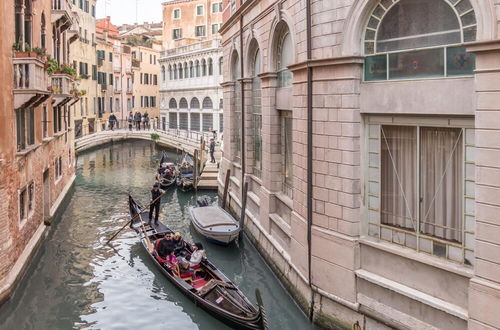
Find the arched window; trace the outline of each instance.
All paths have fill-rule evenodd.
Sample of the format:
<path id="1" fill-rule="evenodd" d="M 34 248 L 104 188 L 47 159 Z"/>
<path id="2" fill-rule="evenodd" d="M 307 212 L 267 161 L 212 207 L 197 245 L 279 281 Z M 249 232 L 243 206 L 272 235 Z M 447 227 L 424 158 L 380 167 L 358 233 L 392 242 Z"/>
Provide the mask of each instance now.
<path id="1" fill-rule="evenodd" d="M 15 42 L 19 44 L 20 49 L 25 50 L 25 44 L 30 45 L 28 46 L 33 47 L 32 40 L 32 21 L 33 17 L 32 4 L 32 0 L 16 0 L 15 3 Z"/>
<path id="2" fill-rule="evenodd" d="M 179 79 L 183 79 L 183 68 L 182 63 L 179 63 L 178 67 L 179 69 Z"/>
<path id="3" fill-rule="evenodd" d="M 196 77 L 200 77 L 200 65 L 199 60 L 196 60 L 195 63 L 195 69 Z"/>
<path id="4" fill-rule="evenodd" d="M 278 87 L 291 87 L 292 85 L 293 75 L 291 71 L 289 71 L 288 66 L 293 64 L 294 58 L 293 53 L 294 55 L 292 40 L 291 36 L 290 31 L 286 23 L 280 22 L 277 27 L 276 32 L 277 33 L 276 40 L 276 66 L 278 77 Z"/>
<path id="5" fill-rule="evenodd" d="M 240 63 L 239 54 L 234 50 L 231 59 L 231 76 L 234 83 L 232 99 L 231 101 L 233 110 L 232 123 L 234 133 L 233 138 L 235 148 L 233 153 L 234 161 L 239 162 L 241 161 L 241 151 L 242 147 L 241 145 L 242 141 L 241 136 L 242 125 L 241 121 L 242 117 L 241 90 L 241 82 L 238 80 L 241 78 Z"/>
<path id="6" fill-rule="evenodd" d="M 186 99 L 185 98 L 181 98 L 179 102 L 179 108 L 182 109 L 186 109 L 188 108 L 188 104 Z"/>
<path id="7" fill-rule="evenodd" d="M 205 58 L 204 60 L 203 58 L 201 62 L 202 76 L 206 76 L 207 72 L 207 67 Z"/>
<path id="8" fill-rule="evenodd" d="M 172 67 L 170 64 L 168 67 L 169 76 L 169 80 L 172 80 L 173 76 L 172 78 Z"/>
<path id="9" fill-rule="evenodd" d="M 213 62 L 212 58 L 209 58 L 208 61 L 208 75 L 211 76 L 213 75 Z"/>
<path id="10" fill-rule="evenodd" d="M 169 109 L 177 109 L 177 103 L 175 99 L 173 98 L 171 98 L 169 102 Z"/>
<path id="11" fill-rule="evenodd" d="M 213 103 L 210 97 L 205 97 L 203 100 L 203 109 L 213 109 Z"/>
<path id="12" fill-rule="evenodd" d="M 477 27 L 475 14 L 469 0 L 456 1 L 452 0 L 421 0 L 417 2 L 413 0 L 396 0 L 389 5 L 381 1 L 374 9 L 367 23 L 364 38 L 364 54 L 369 55 L 365 60 L 365 80 L 370 81 L 377 80 L 419 78 L 468 75 L 472 74 L 475 67 L 475 59 L 472 54 L 468 54 L 461 44 L 475 40 Z"/>
<path id="13" fill-rule="evenodd" d="M 41 48 L 45 50 L 46 48 L 46 22 L 45 13 L 43 12 L 41 16 L 41 28 L 40 32 L 41 34 Z"/>
<path id="14" fill-rule="evenodd" d="M 219 60 L 219 75 L 222 75 L 223 73 L 223 57 L 220 57 Z"/>
<path id="15" fill-rule="evenodd" d="M 166 78 L 166 70 L 164 65 L 162 65 L 162 81 L 165 82 Z"/>
<path id="16" fill-rule="evenodd" d="M 190 78 L 193 78 L 194 76 L 194 71 L 193 62 L 191 61 L 190 60 L 189 65 Z"/>
<path id="17" fill-rule="evenodd" d="M 261 100 L 261 80 L 258 76 L 261 71 L 261 56 L 257 41 L 254 39 L 251 43 L 251 51 L 249 55 L 250 61 L 249 66 L 252 79 L 252 91 L 251 89 L 252 97 L 251 109 L 252 129 L 252 137 L 254 149 L 253 158 L 253 174 L 261 178 L 262 164 L 262 123 Z"/>
<path id="18" fill-rule="evenodd" d="M 190 108 L 193 109 L 198 109 L 200 108 L 200 104 L 198 99 L 195 97 L 193 98 L 192 99 L 190 103 Z"/>
<path id="19" fill-rule="evenodd" d="M 177 66 L 175 63 L 173 66 L 174 78 L 174 80 L 177 80 L 178 79 L 178 75 Z"/>

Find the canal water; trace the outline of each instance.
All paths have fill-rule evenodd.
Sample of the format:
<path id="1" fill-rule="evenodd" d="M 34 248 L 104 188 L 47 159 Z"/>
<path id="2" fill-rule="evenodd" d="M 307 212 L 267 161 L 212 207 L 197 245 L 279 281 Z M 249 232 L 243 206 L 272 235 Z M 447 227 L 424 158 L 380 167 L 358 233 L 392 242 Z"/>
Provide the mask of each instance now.
<path id="1" fill-rule="evenodd" d="M 197 307 L 175 288 L 155 267 L 132 232 L 127 230 L 112 243 L 113 247 L 103 245 L 107 238 L 127 221 L 127 192 L 146 205 L 149 200 L 149 191 L 162 150 L 147 141 L 126 141 L 89 151 L 79 156 L 75 189 L 65 209 L 50 230 L 49 235 L 42 245 L 26 275 L 10 300 L 0 308 L 0 328 L 9 330 L 34 329 L 205 329 L 230 329 Z M 248 240 L 244 239 L 236 245 L 226 248 L 213 245 L 207 242 L 194 231 L 190 225 L 188 206 L 195 204 L 197 196 L 192 193 L 184 193 L 171 188 L 162 201 L 161 220 L 190 240 L 203 243 L 211 260 L 255 303 L 254 289 L 259 288 L 262 294 L 271 329 L 313 329 L 306 317 L 294 303 Z M 215 193 L 198 195 L 208 195 L 215 202 L 217 197 Z M 168 151 L 171 157 L 177 158 L 175 151 Z"/>

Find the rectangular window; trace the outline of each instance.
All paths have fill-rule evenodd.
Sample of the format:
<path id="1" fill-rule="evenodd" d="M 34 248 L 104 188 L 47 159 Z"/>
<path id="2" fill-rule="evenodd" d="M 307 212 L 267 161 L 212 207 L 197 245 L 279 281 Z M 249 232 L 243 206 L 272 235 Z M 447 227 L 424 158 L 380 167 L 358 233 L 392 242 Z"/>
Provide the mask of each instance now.
<path id="1" fill-rule="evenodd" d="M 169 128 L 172 129 L 177 129 L 177 113 L 175 112 L 170 112 L 169 115 Z"/>
<path id="2" fill-rule="evenodd" d="M 27 109 L 20 109 L 16 111 L 16 124 L 17 146 L 17 150 L 21 151 L 25 149 L 30 146 L 35 144 L 35 125 L 34 121 L 35 119 L 35 115 L 34 108 L 29 108 Z"/>
<path id="3" fill-rule="evenodd" d="M 257 177 L 261 177 L 262 165 L 262 123 L 261 100 L 261 81 L 259 77 L 254 77 L 252 83 L 252 117 L 253 135 L 254 157 L 254 163 L 253 165 L 254 173 Z M 222 103 L 221 106 L 222 109 Z"/>
<path id="4" fill-rule="evenodd" d="M 109 52 L 109 61 L 112 62 L 113 62 L 113 56 L 112 52 Z"/>
<path id="5" fill-rule="evenodd" d="M 283 171 L 283 192 L 290 197 L 292 197 L 293 191 L 293 161 L 292 138 L 292 117 L 291 112 L 287 111 L 283 111 L 281 115 L 281 119 L 282 133 L 281 137 L 282 141 L 282 149 Z"/>
<path id="6" fill-rule="evenodd" d="M 212 5 L 212 13 L 218 13 L 219 11 L 219 7 L 220 3 L 216 2 L 213 2 Z"/>
<path id="7" fill-rule="evenodd" d="M 28 193 L 28 214 L 31 213 L 34 209 L 34 192 L 35 194 L 34 187 L 34 182 L 32 181 L 28 186 L 27 195 Z"/>
<path id="8" fill-rule="evenodd" d="M 203 25 L 199 25 L 201 26 L 196 26 L 195 29 L 195 36 L 197 37 L 201 37 L 205 36 L 205 26 Z"/>
<path id="9" fill-rule="evenodd" d="M 224 125 L 223 116 L 222 112 L 220 115 L 219 113 L 219 132 L 222 133 L 223 133 Z"/>
<path id="10" fill-rule="evenodd" d="M 200 131 L 200 114 L 198 113 L 191 113 L 190 115 L 191 119 L 190 121 L 191 127 L 191 131 Z"/>
<path id="11" fill-rule="evenodd" d="M 181 9 L 177 8 L 173 10 L 173 18 L 176 19 L 180 19 L 181 17 Z"/>
<path id="12" fill-rule="evenodd" d="M 202 114 L 202 128 L 203 132 L 211 132 L 213 129 L 213 114 L 208 114 L 204 113 L 206 114 Z"/>
<path id="13" fill-rule="evenodd" d="M 25 220 L 27 219 L 27 202 L 26 204 L 27 197 L 27 193 L 26 188 L 25 188 L 21 190 L 19 194 L 19 218 L 21 223 Z"/>
<path id="14" fill-rule="evenodd" d="M 92 65 L 92 80 L 97 80 L 97 65 Z"/>
<path id="15" fill-rule="evenodd" d="M 212 24 L 212 34 L 214 35 L 218 33 L 219 31 L 219 24 Z"/>
<path id="16" fill-rule="evenodd" d="M 92 15 L 95 19 L 96 15 L 96 9 L 95 5 L 92 5 Z"/>
<path id="17" fill-rule="evenodd" d="M 113 85 L 113 79 L 114 81 L 113 77 L 113 74 L 109 74 L 109 77 L 110 85 Z"/>
<path id="18" fill-rule="evenodd" d="M 43 106 L 42 113 L 42 132 L 43 132 L 42 136 L 43 138 L 47 138 L 48 136 L 48 118 L 47 105 L 44 104 Z"/>
<path id="19" fill-rule="evenodd" d="M 57 181 L 61 178 L 62 174 L 62 158 L 61 156 L 57 158 L 56 157 L 55 164 L 55 180 Z"/>
<path id="20" fill-rule="evenodd" d="M 188 113 L 179 113 L 179 129 L 184 130 L 188 130 L 189 128 Z"/>
<path id="21" fill-rule="evenodd" d="M 201 16 L 204 15 L 204 6 L 202 5 L 197 5 L 196 8 L 196 14 L 197 16 Z"/>
<path id="22" fill-rule="evenodd" d="M 174 40 L 181 39 L 182 37 L 182 29 L 178 28 L 177 29 L 173 29 L 172 32 L 172 39 Z"/>
<path id="23" fill-rule="evenodd" d="M 158 76 L 155 74 L 153 77 L 153 85 L 158 85 Z"/>
<path id="24" fill-rule="evenodd" d="M 466 264 L 473 264 L 474 233 L 474 157 L 474 129 L 447 127 L 404 126 L 368 124 L 368 136 L 367 177 L 368 235 L 430 254 Z"/>

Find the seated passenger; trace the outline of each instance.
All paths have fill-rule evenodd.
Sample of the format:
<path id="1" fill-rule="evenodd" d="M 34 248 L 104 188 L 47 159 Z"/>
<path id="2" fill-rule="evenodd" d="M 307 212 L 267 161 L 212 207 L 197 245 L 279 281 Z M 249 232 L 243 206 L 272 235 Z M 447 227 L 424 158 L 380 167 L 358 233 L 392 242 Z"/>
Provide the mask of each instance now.
<path id="1" fill-rule="evenodd" d="M 165 234 L 164 238 L 160 241 L 156 247 L 157 252 L 159 257 L 163 259 L 166 259 L 169 254 L 174 250 L 174 243 L 172 239 L 172 232 L 171 234 L 170 232 Z"/>
<path id="2" fill-rule="evenodd" d="M 180 233 L 178 232 L 176 232 L 173 236 L 173 240 L 175 248 L 175 252 L 177 253 L 184 248 L 184 242 L 182 238 Z"/>
<path id="3" fill-rule="evenodd" d="M 192 251 L 191 257 L 189 261 L 189 263 L 191 267 L 198 267 L 204 257 L 206 257 L 206 253 L 201 243 L 195 243 L 192 247 Z"/>
<path id="4" fill-rule="evenodd" d="M 166 260 L 168 264 L 171 268 L 175 267 L 178 263 L 178 261 L 175 255 L 174 251 L 169 251 L 171 252 L 167 255 Z"/>
<path id="5" fill-rule="evenodd" d="M 179 276 L 182 278 L 187 278 L 192 276 L 194 271 L 191 267 L 190 269 L 190 262 L 185 259 L 185 258 L 182 257 L 178 259 L 178 268 Z"/>

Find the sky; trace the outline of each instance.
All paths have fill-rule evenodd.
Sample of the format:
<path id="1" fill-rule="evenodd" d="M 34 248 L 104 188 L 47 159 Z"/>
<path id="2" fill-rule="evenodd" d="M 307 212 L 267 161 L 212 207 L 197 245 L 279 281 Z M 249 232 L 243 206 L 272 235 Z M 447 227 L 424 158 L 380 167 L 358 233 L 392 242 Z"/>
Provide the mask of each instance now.
<path id="1" fill-rule="evenodd" d="M 168 0 L 97 0 L 97 18 L 103 18 L 106 16 L 111 16 L 111 22 L 116 25 L 127 23 L 131 24 L 136 22 L 136 1 L 138 2 L 137 19 L 138 23 L 151 22 L 153 21 L 157 23 L 162 21 L 162 8 L 161 4 Z"/>

